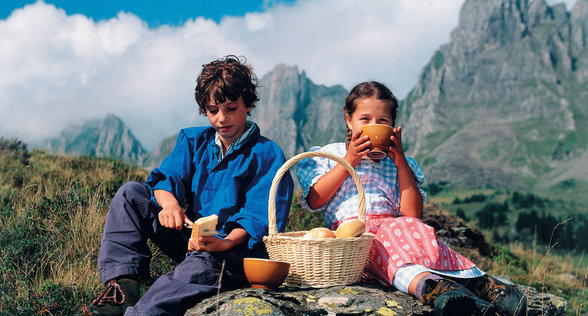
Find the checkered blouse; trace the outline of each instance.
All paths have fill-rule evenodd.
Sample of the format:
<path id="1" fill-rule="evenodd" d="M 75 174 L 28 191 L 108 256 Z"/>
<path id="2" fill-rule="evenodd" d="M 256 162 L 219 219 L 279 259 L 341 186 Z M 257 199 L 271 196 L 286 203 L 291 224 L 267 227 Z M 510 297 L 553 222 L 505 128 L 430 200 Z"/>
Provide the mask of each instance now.
<path id="1" fill-rule="evenodd" d="M 311 211 L 323 211 L 324 218 L 327 226 L 331 226 L 336 223 L 348 218 L 358 216 L 358 198 L 357 189 L 352 178 L 348 176 L 341 187 L 327 203 L 318 209 L 311 209 L 306 200 L 309 189 L 319 178 L 333 168 L 338 162 L 327 158 L 313 157 L 299 161 L 296 172 L 303 191 L 302 204 L 305 208 Z M 364 158 L 355 168 L 362 182 L 365 195 L 366 215 L 380 215 L 389 214 L 395 216 L 400 216 L 399 203 L 399 187 L 396 167 L 390 156 L 377 162 Z M 334 143 L 322 147 L 316 146 L 311 148 L 310 151 L 326 151 L 341 157 L 346 154 L 346 143 Z M 425 182 L 425 177 L 419 164 L 412 158 L 406 157 L 408 164 L 412 170 L 419 187 Z M 423 201 L 426 202 L 426 192 L 419 188 L 423 197 Z"/>

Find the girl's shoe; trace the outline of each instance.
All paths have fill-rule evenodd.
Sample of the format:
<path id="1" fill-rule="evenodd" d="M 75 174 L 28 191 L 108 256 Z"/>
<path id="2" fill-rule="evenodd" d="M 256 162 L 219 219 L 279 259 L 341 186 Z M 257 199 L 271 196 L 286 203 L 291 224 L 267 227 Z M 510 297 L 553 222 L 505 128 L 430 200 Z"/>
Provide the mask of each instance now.
<path id="1" fill-rule="evenodd" d="M 494 305 L 499 315 L 518 316 L 526 315 L 527 305 L 527 299 L 525 295 L 515 287 L 500 281 L 497 279 L 487 275 L 471 280 L 467 287 L 478 296 Z"/>
<path id="2" fill-rule="evenodd" d="M 433 306 L 435 310 L 435 315 L 439 316 L 448 315 L 462 315 L 466 316 L 475 315 L 496 315 L 493 307 L 487 302 L 479 298 L 462 285 L 447 279 L 438 280 L 427 279 L 423 287 L 423 291 L 420 299 L 421 303 Z"/>
<path id="3" fill-rule="evenodd" d="M 123 278 L 110 280 L 106 285 L 102 293 L 88 306 L 84 308 L 83 313 L 85 315 L 123 315 L 127 307 L 135 305 L 139 298 L 140 294 L 140 285 L 138 281 L 130 278 Z"/>

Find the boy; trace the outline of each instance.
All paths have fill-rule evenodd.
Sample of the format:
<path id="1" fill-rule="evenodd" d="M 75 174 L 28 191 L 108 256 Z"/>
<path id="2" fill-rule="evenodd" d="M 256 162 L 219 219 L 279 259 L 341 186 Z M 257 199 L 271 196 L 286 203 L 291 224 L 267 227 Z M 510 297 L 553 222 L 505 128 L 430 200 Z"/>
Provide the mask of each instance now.
<path id="1" fill-rule="evenodd" d="M 246 120 L 258 98 L 256 92 L 256 79 L 250 67 L 236 56 L 227 56 L 204 66 L 197 80 L 195 96 L 201 114 L 206 114 L 212 127 L 194 127 L 180 131 L 175 149 L 149 176 L 146 183 L 130 182 L 122 186 L 113 199 L 108 212 L 98 260 L 100 278 L 107 288 L 90 304 L 89 311 L 94 315 L 119 315 L 126 311 L 125 315 L 142 315 L 181 314 L 201 300 L 216 293 L 222 269 L 223 289 L 248 286 L 242 267 L 243 257 L 268 257 L 261 237 L 267 234 L 268 219 L 267 208 L 270 186 L 276 172 L 285 161 L 284 153 L 275 143 L 262 136 L 256 124 Z M 139 280 L 149 277 L 150 253 L 146 243 L 149 237 L 164 253 L 180 264 L 175 269 L 157 279 L 139 301 Z M 282 231 L 285 227 L 292 197 L 293 185 L 292 178 L 288 175 L 281 180 L 276 201 L 276 216 L 278 228 Z M 217 235 L 213 237 L 199 237 L 197 241 L 190 239 L 190 230 L 183 226 L 191 226 L 196 219 L 214 214 L 218 216 Z M 186 205 L 185 212 L 180 205 Z"/>

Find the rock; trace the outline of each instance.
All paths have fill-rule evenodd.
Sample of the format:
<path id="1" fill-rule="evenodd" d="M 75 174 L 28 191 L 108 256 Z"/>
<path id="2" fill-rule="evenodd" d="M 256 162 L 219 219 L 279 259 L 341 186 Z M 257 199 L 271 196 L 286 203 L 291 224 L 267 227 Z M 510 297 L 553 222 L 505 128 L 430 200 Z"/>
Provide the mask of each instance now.
<path id="1" fill-rule="evenodd" d="M 249 288 L 223 292 L 216 296 L 208 298 L 189 310 L 185 315 L 208 315 L 212 314 L 225 315 L 434 315 L 433 309 L 418 302 L 414 297 L 400 292 L 392 288 L 370 283 L 362 283 L 348 286 L 337 286 L 321 289 L 307 288 L 305 289 L 283 286 L 276 290 L 265 290 Z M 437 234 L 440 240 L 454 248 L 460 248 L 460 252 L 467 253 L 467 257 L 476 255 L 483 259 L 491 256 L 495 250 L 493 246 L 487 243 L 483 235 L 478 231 L 469 227 L 459 218 L 453 217 L 447 212 L 432 204 L 426 204 L 424 212 L 423 221 L 437 230 Z M 537 292 L 534 288 L 517 285 L 520 290 L 528 296 L 528 315 L 565 315 L 567 305 L 563 298 L 549 294 Z M 501 281 L 513 284 L 507 277 L 498 276 Z"/>
<path id="2" fill-rule="evenodd" d="M 216 296 L 208 298 L 189 310 L 185 315 L 199 316 L 216 314 L 237 316 L 242 315 L 366 315 L 434 315 L 434 311 L 429 307 L 423 305 L 411 296 L 390 288 L 374 284 L 362 284 L 346 286 L 338 286 L 321 289 L 302 289 L 283 286 L 276 290 L 265 290 L 249 288 L 223 292 Z M 528 296 L 528 315 L 566 315 L 566 303 L 563 298 L 544 293 L 538 293 L 535 289 L 524 286 L 516 286 Z"/>
<path id="3" fill-rule="evenodd" d="M 468 226 L 461 218 L 453 216 L 447 211 L 440 208 L 437 205 L 428 203 L 424 206 L 422 218 L 423 222 L 434 228 L 440 241 L 455 249 L 464 249 L 468 252 L 475 251 L 484 256 L 491 256 L 495 250 L 493 246 L 486 241 L 484 235 L 479 231 Z M 462 254 L 467 256 L 467 253 Z"/>
<path id="4" fill-rule="evenodd" d="M 213 297 L 204 300 L 195 307 L 189 310 L 185 315 L 203 315 L 216 313 L 218 307 L 218 315 L 433 315 L 433 310 L 421 304 L 410 296 L 391 289 L 375 285 L 363 284 L 348 286 L 338 286 L 321 289 L 305 289 L 282 287 L 277 290 L 243 289 L 225 292 Z"/>
<path id="5" fill-rule="evenodd" d="M 545 293 L 538 293 L 535 289 L 530 287 L 526 287 L 526 293 L 528 297 L 528 316 L 545 315 L 566 315 L 567 304 L 564 298 L 553 295 Z"/>

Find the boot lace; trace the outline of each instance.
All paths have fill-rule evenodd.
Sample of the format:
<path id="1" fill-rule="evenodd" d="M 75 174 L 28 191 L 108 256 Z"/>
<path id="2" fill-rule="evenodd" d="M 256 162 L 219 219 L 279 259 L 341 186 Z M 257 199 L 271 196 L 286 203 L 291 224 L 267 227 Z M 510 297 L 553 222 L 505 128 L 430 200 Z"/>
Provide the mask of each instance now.
<path id="1" fill-rule="evenodd" d="M 487 293 L 488 299 L 492 302 L 496 301 L 498 299 L 506 294 L 506 287 L 507 286 L 503 285 L 496 284 L 492 278 L 488 278 L 486 283 L 485 284 L 485 292 Z"/>
<path id="2" fill-rule="evenodd" d="M 458 289 L 458 285 L 451 281 L 447 280 L 441 280 L 436 282 L 436 286 L 431 290 L 429 284 L 436 281 L 432 281 L 427 280 L 427 286 L 426 293 L 422 294 L 420 301 L 424 304 L 430 304 L 440 295 L 444 293 L 449 291 Z"/>
<path id="3" fill-rule="evenodd" d="M 120 305 L 124 303 L 125 299 L 125 295 L 117 281 L 113 279 L 109 281 L 109 282 L 106 286 L 101 294 L 97 298 L 92 301 L 91 305 L 96 305 L 96 306 L 109 304 L 113 304 Z"/>

